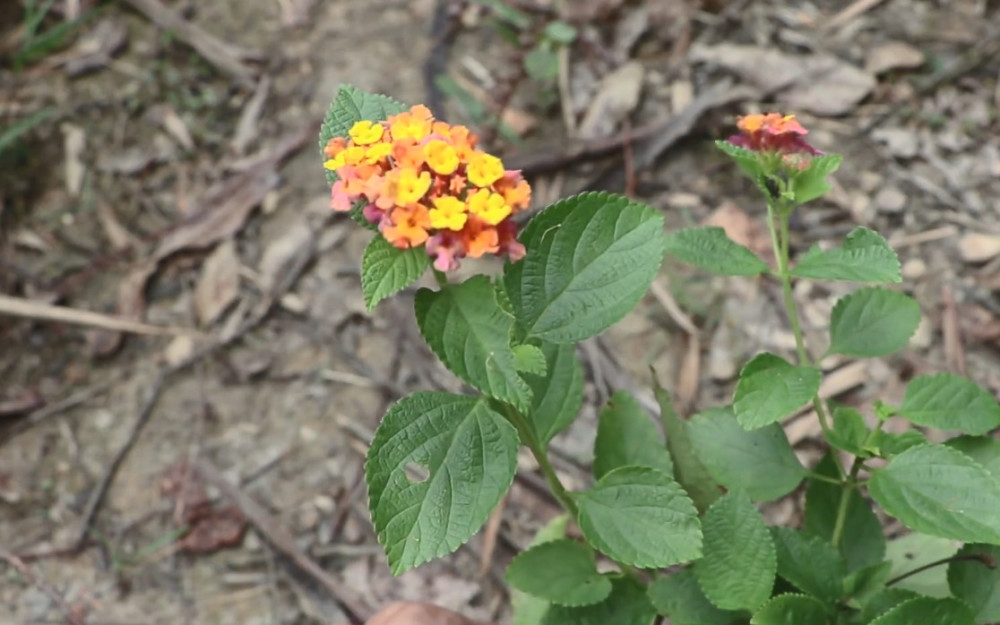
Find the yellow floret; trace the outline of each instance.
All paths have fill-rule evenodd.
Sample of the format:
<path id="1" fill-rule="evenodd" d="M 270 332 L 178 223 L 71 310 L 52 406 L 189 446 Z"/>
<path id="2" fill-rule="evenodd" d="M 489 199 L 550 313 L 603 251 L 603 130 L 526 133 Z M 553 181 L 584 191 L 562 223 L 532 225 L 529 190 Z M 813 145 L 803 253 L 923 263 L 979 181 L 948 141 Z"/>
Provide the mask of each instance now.
<path id="1" fill-rule="evenodd" d="M 418 174 L 416 169 L 410 168 L 406 168 L 400 171 L 396 201 L 397 205 L 407 205 L 415 203 L 421 199 L 428 191 L 432 183 L 430 174 L 425 171 Z"/>
<path id="2" fill-rule="evenodd" d="M 384 129 L 381 124 L 366 120 L 355 122 L 349 131 L 349 135 L 356 145 L 368 145 L 379 141 L 382 137 Z"/>
<path id="3" fill-rule="evenodd" d="M 464 202 L 452 196 L 447 196 L 434 199 L 434 208 L 429 211 L 430 225 L 436 229 L 446 229 L 454 231 L 460 231 L 465 225 L 468 217 L 466 213 L 466 208 Z"/>
<path id="4" fill-rule="evenodd" d="M 468 210 L 479 217 L 485 222 L 490 225 L 497 225 L 507 217 L 512 211 L 511 207 L 506 203 L 503 196 L 492 192 L 487 189 L 481 189 L 472 194 L 468 199 Z"/>
<path id="5" fill-rule="evenodd" d="M 492 184 L 501 178 L 504 174 L 504 166 L 502 162 L 498 157 L 482 152 L 477 151 L 472 156 L 467 168 L 467 173 L 469 181 L 474 185 L 478 187 L 486 187 Z"/>
<path id="6" fill-rule="evenodd" d="M 387 158 L 392 152 L 392 144 L 386 143 L 377 143 L 367 148 L 365 155 L 364 161 L 369 164 L 375 164 Z"/>
<path id="7" fill-rule="evenodd" d="M 454 147 L 442 140 L 431 140 L 423 148 L 423 152 L 428 166 L 435 172 L 441 175 L 449 175 L 455 172 L 459 164 L 458 156 Z"/>

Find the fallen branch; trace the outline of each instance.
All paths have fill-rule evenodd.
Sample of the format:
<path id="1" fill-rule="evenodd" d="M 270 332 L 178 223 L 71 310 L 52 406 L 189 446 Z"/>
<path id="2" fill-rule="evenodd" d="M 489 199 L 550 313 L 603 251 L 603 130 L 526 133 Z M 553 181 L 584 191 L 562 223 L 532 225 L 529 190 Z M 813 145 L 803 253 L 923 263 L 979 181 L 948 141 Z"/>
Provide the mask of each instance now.
<path id="1" fill-rule="evenodd" d="M 153 335 L 186 335 L 196 337 L 204 337 L 201 333 L 194 329 L 171 326 L 157 326 L 96 312 L 46 304 L 6 295 L 0 294 L 0 315 L 7 315 L 31 319 L 80 325 L 119 332 Z"/>

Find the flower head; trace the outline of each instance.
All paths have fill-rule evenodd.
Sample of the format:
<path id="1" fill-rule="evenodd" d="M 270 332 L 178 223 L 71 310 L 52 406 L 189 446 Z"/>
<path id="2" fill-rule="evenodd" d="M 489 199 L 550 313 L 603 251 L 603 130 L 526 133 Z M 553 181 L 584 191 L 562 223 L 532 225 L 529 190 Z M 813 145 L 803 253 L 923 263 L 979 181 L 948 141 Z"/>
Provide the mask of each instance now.
<path id="1" fill-rule="evenodd" d="M 741 133 L 728 138 L 728 143 L 757 152 L 772 152 L 788 155 L 796 154 L 817 155 L 822 153 L 809 144 L 804 138 L 808 131 L 796 120 L 794 115 L 783 115 L 776 113 L 746 115 L 738 119 L 737 125 Z"/>
<path id="2" fill-rule="evenodd" d="M 332 138 L 324 148 L 325 167 L 335 172 L 338 180 L 333 184 L 331 205 L 337 212 L 359 207 L 365 219 L 377 225 L 382 236 L 395 247 L 405 249 L 422 246 L 433 259 L 435 268 L 442 271 L 455 270 L 463 257 L 478 258 L 488 254 L 503 254 L 515 262 L 525 256 L 525 247 L 516 240 L 517 227 L 511 217 L 529 208 L 532 190 L 519 171 L 505 170 L 502 159 L 477 149 L 477 137 L 464 126 L 454 126 L 435 120 L 426 106 L 416 106 L 380 122 L 360 121 L 352 125 L 346 137 Z"/>

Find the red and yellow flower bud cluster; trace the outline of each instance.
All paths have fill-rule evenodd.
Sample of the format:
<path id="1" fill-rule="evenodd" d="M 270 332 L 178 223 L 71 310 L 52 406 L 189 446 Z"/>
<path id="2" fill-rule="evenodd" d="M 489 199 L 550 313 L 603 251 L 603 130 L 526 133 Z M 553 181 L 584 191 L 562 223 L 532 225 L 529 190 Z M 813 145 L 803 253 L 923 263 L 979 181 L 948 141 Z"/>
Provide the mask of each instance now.
<path id="1" fill-rule="evenodd" d="M 427 106 L 417 105 L 382 122 L 358 121 L 349 130 L 348 137 L 335 137 L 325 146 L 326 168 L 334 171 L 339 179 L 333 184 L 331 206 L 338 211 L 346 211 L 364 201 L 363 215 L 369 222 L 377 224 L 382 236 L 395 247 L 403 249 L 424 245 L 438 270 L 447 271 L 457 268 L 461 257 L 477 258 L 487 254 L 503 254 L 515 261 L 525 256 L 525 247 L 516 240 L 516 226 L 511 217 L 530 206 L 531 188 L 518 171 L 505 170 L 502 160 L 476 148 L 477 138 L 467 127 L 435 121 Z"/>
<path id="2" fill-rule="evenodd" d="M 794 115 L 782 115 L 777 113 L 747 115 L 739 118 L 737 125 L 741 133 L 728 139 L 729 143 L 755 152 L 775 152 L 784 155 L 804 154 L 817 155 L 822 153 L 807 142 L 804 137 L 809 132 L 796 120 Z"/>

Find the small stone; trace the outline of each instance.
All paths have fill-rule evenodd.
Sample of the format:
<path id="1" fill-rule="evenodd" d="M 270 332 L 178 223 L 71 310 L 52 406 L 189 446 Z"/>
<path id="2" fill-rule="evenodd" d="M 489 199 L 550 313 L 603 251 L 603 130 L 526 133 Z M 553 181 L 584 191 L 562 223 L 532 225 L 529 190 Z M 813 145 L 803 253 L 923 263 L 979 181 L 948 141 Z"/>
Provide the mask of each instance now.
<path id="1" fill-rule="evenodd" d="M 901 272 L 904 279 L 913 280 L 920 278 L 926 273 L 927 267 L 926 263 L 921 258 L 912 258 L 905 262 L 902 266 Z"/>
<path id="2" fill-rule="evenodd" d="M 906 207 L 907 197 L 901 190 L 894 186 L 885 186 L 876 195 L 874 199 L 874 203 L 877 210 L 886 213 L 899 213 Z"/>
<path id="3" fill-rule="evenodd" d="M 862 171 L 859 175 L 859 185 L 861 189 L 867 192 L 872 192 L 881 187 L 884 181 L 884 177 L 879 173 L 871 171 Z"/>
<path id="4" fill-rule="evenodd" d="M 872 74 L 879 74 L 899 68 L 915 68 L 920 66 L 925 62 L 924 54 L 918 49 L 906 43 L 898 41 L 892 41 L 874 48 L 868 55 L 865 62 L 865 70 Z"/>
<path id="5" fill-rule="evenodd" d="M 891 153 L 898 158 L 911 158 L 915 156 L 919 149 L 919 142 L 917 137 L 913 131 L 903 128 L 884 128 L 873 131 L 873 137 L 877 140 L 885 144 Z"/>
<path id="6" fill-rule="evenodd" d="M 327 495 L 317 495 L 313 501 L 315 507 L 324 514 L 329 515 L 335 511 L 336 505 L 334 499 Z"/>
<path id="7" fill-rule="evenodd" d="M 308 307 L 305 301 L 301 297 L 294 293 L 288 293 L 281 297 L 280 302 L 281 307 L 294 314 L 301 314 L 305 313 Z"/>
<path id="8" fill-rule="evenodd" d="M 1000 236 L 974 233 L 970 233 L 962 237 L 958 244 L 959 249 L 959 253 L 963 261 L 970 263 L 981 263 L 989 260 L 1000 254 Z"/>

